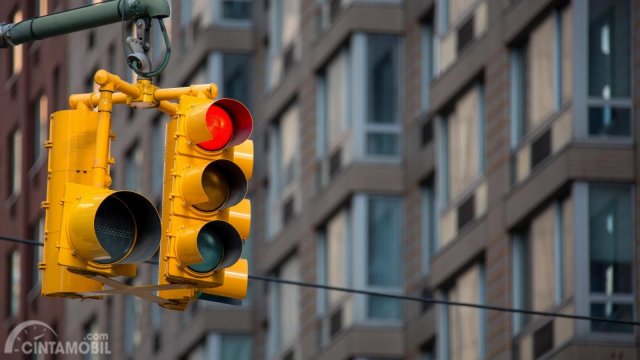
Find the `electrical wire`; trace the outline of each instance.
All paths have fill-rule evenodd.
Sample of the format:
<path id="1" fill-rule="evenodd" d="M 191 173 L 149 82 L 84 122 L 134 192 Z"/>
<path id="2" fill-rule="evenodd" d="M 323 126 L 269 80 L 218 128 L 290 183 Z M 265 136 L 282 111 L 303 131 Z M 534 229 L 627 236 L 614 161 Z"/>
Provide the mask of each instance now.
<path id="1" fill-rule="evenodd" d="M 399 300 L 442 305 L 464 307 L 501 312 L 514 313 L 548 317 L 601 322 L 622 325 L 640 326 L 640 322 L 634 321 L 605 318 L 571 314 L 520 309 L 498 306 L 474 303 L 461 302 L 431 298 L 387 293 L 358 289 L 340 287 L 320 284 L 289 280 L 274 277 L 255 275 L 248 275 L 248 279 L 259 281 L 275 283 L 333 291 L 372 296 L 390 298 Z M 4 236 L 0 236 L 0 240 L 35 246 L 45 246 L 41 242 Z M 158 262 L 154 260 L 146 260 L 148 264 L 158 265 Z"/>

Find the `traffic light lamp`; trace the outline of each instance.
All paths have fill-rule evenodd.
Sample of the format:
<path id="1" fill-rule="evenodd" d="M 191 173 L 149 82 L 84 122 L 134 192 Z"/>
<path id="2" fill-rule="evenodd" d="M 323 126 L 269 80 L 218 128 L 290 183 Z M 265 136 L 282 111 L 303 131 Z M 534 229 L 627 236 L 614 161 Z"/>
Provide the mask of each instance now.
<path id="1" fill-rule="evenodd" d="M 240 259 L 244 242 L 249 237 L 250 219 L 250 202 L 245 198 L 253 165 L 253 142 L 248 139 L 252 130 L 253 122 L 250 113 L 242 103 L 231 99 L 221 99 L 214 101 L 205 98 L 182 95 L 180 99 L 177 113 L 167 126 L 165 166 L 165 180 L 162 217 L 163 239 L 160 254 L 159 284 L 189 284 L 189 289 L 165 290 L 159 291 L 159 295 L 182 308 L 202 294 L 209 294 L 211 299 L 215 297 L 241 299 L 245 297 L 248 271 L 246 260 Z"/>
<path id="2" fill-rule="evenodd" d="M 109 160 L 105 160 L 106 167 L 98 168 L 100 158 L 109 159 L 109 144 L 112 137 L 109 131 L 110 115 L 83 108 L 60 111 L 53 114 L 51 120 L 50 140 L 45 145 L 49 150 L 47 201 L 43 203 L 46 213 L 44 258 L 40 266 L 43 271 L 42 294 L 49 296 L 81 297 L 90 296 L 83 294 L 102 290 L 103 283 L 82 275 L 123 276 L 134 277 L 136 272 L 136 262 L 142 262 L 153 256 L 159 246 L 160 238 L 160 218 L 153 205 L 144 197 L 134 192 L 110 190 Z"/>

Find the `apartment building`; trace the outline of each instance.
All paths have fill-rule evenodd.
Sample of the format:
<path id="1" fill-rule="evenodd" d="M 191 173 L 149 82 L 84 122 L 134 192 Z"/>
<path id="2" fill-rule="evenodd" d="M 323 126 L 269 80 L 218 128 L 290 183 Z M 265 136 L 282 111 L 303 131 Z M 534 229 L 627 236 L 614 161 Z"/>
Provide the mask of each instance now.
<path id="1" fill-rule="evenodd" d="M 65 36 L 50 40 L 35 42 L 12 48 L 0 50 L 0 107 L 3 111 L 0 129 L 0 234 L 5 236 L 43 241 L 44 231 L 44 211 L 40 206 L 46 195 L 47 173 L 47 154 L 43 145 L 48 136 L 50 113 L 65 106 L 65 100 L 62 95 L 66 90 L 66 54 L 57 50 L 66 44 Z M 9 332 L 18 324 L 26 320 L 38 320 L 46 322 L 57 332 L 64 331 L 64 319 L 61 315 L 64 304 L 63 300 L 40 297 L 40 276 L 37 265 L 42 252 L 40 247 L 0 241 L 0 320 L 0 339 L 6 339 Z M 63 9 L 65 0 L 46 0 L 28 1 L 8 0 L 0 2 L 1 23 L 14 23 L 28 17 L 43 15 Z"/>
<path id="2" fill-rule="evenodd" d="M 407 1 L 407 58 L 406 69 L 406 184 L 405 291 L 440 299 L 625 320 L 637 319 L 637 259 L 636 170 L 635 123 L 638 100 L 638 41 L 638 1 Z M 502 358 L 524 359 L 637 358 L 637 329 L 626 325 L 504 313 L 449 306 L 406 306 L 406 358 L 447 359 Z"/>
<path id="3" fill-rule="evenodd" d="M 251 273 L 307 282 L 454 301 L 627 320 L 637 319 L 638 297 L 636 216 L 638 151 L 635 146 L 639 75 L 640 21 L 639 0 L 539 0 L 173 0 L 173 17 L 167 21 L 174 52 L 171 64 L 158 81 L 164 88 L 215 81 L 224 95 L 246 101 L 254 115 L 255 169 L 250 192 L 253 206 L 252 234 L 247 247 Z M 201 301 L 182 314 L 130 297 L 114 296 L 101 301 L 65 301 L 64 334 L 72 340 L 91 332 L 107 332 L 114 357 L 176 359 L 526 359 L 637 358 L 639 333 L 633 327 L 602 322 L 543 317 L 415 302 L 251 281 L 249 298 L 241 308 Z M 114 188 L 140 191 L 161 206 L 165 116 L 153 111 L 124 108 L 114 111 Z M 129 80 L 135 78 L 124 64 L 121 24 L 69 35 L 65 94 L 92 91 L 94 71 L 104 67 Z M 8 142 L 0 148 L 3 166 L 25 165 L 31 145 L 11 145 L 29 140 L 5 125 L 0 131 Z M 5 291 L 7 305 L 11 295 L 26 305 L 24 277 L 32 272 L 31 257 L 20 252 L 22 272 L 10 271 L 12 261 L 0 269 L 7 274 L 22 274 L 4 285 L 23 283 L 20 293 Z M 157 267 L 142 264 L 135 284 L 154 283 Z M 3 189 L 29 185 L 26 175 L 2 176 Z M 20 204 L 15 216 L 38 211 L 38 205 L 11 199 L 12 190 L 4 198 Z M 10 258 L 21 247 L 0 242 L 0 250 Z M 89 2 L 76 0 L 67 5 L 77 7 Z M 22 92 L 37 90 L 25 83 Z M 156 62 L 163 52 L 154 48 Z"/>

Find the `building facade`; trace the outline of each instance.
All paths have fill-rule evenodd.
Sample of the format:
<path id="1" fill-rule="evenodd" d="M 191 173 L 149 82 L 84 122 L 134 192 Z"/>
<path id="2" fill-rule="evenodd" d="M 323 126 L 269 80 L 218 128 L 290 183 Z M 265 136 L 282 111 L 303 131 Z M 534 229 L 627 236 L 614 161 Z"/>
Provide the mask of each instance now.
<path id="1" fill-rule="evenodd" d="M 0 133 L 0 234 L 14 238 L 44 240 L 44 211 L 39 204 L 46 198 L 47 175 L 47 153 L 43 143 L 48 139 L 50 113 L 65 106 L 64 94 L 66 90 L 66 54 L 58 49 L 66 47 L 66 37 L 57 37 L 51 40 L 35 42 L 9 49 L 0 49 L 0 106 L 3 110 Z M 63 315 L 64 301 L 60 299 L 40 297 L 40 275 L 37 267 L 42 248 L 0 240 L 0 316 L 2 324 L 0 328 L 0 339 L 6 339 L 10 331 L 18 324 L 27 320 L 39 320 L 48 324 L 58 333 L 63 333 L 65 324 Z M 28 17 L 43 15 L 63 9 L 66 2 L 62 0 L 49 0 L 25 1 L 12 0 L 0 2 L 0 22 L 14 23 Z"/>
<path id="2" fill-rule="evenodd" d="M 215 81 L 222 95 L 246 101 L 254 116 L 255 168 L 249 196 L 252 201 L 252 234 L 245 247 L 251 273 L 292 280 L 454 301 L 627 320 L 638 319 L 638 214 L 636 123 L 640 101 L 640 1 L 636 0 L 403 0 L 173 0 L 173 17 L 167 21 L 173 44 L 172 63 L 157 82 L 163 88 Z M 176 359 L 517 359 L 638 358 L 638 329 L 626 325 L 515 314 L 328 291 L 251 280 L 248 299 L 241 308 L 201 301 L 182 314 L 131 297 L 113 296 L 101 301 L 65 301 L 64 320 L 55 319 L 68 339 L 81 339 L 86 333 L 107 332 L 114 357 Z M 161 208 L 165 116 L 152 110 L 130 110 L 123 106 L 114 110 L 114 188 L 141 191 Z M 6 145 L 0 148 L 3 170 L 22 163 L 23 171 L 3 171 L 6 219 L 25 224 L 21 231 L 7 234 L 27 237 L 40 215 L 36 194 L 44 195 L 44 177 L 38 186 L 29 177 L 31 123 L 19 117 L 0 129 Z M 64 94 L 93 91 L 93 73 L 103 67 L 133 82 L 122 52 L 122 24 L 69 35 L 67 64 L 71 70 L 64 88 Z M 4 70 L 6 105 L 16 80 L 26 115 L 34 112 L 24 99 L 39 99 L 36 85 L 11 77 L 15 62 Z M 24 276 L 6 275 L 3 311 L 11 315 L 14 293 L 26 309 Z M 154 283 L 158 268 L 144 263 L 134 284 Z M 31 256 L 19 252 L 21 273 L 0 267 L 5 274 L 32 274 Z M 9 260 L 20 246 L 0 242 L 0 248 Z M 67 4 L 74 8 L 88 2 L 76 0 Z M 22 284 L 20 293 L 12 292 L 14 282 Z M 11 6 L 1 4 L 2 13 L 11 13 Z M 155 61 L 162 55 L 162 48 L 154 49 Z M 31 185 L 41 190 L 20 191 Z"/>

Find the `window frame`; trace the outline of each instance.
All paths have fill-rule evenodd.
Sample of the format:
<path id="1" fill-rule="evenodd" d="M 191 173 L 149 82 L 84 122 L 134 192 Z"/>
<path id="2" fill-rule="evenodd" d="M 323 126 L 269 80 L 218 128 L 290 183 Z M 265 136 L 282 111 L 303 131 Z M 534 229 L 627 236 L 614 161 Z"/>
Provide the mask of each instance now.
<path id="1" fill-rule="evenodd" d="M 444 211 L 448 208 L 454 206 L 464 199 L 480 185 L 485 175 L 486 168 L 485 139 L 485 126 L 486 121 L 485 106 L 485 92 L 483 82 L 477 80 L 466 92 L 456 99 L 456 104 L 471 91 L 477 92 L 478 101 L 477 114 L 477 149 L 476 153 L 478 157 L 477 160 L 478 173 L 473 181 L 457 194 L 452 195 L 450 183 L 451 159 L 449 152 L 449 145 L 451 141 L 449 138 L 449 113 L 437 116 L 436 120 L 439 125 L 438 135 L 438 157 L 440 168 L 437 185 L 440 190 L 438 197 L 440 201 L 440 210 Z"/>
<path id="2" fill-rule="evenodd" d="M 552 113 L 542 120 L 531 129 L 528 125 L 527 98 L 528 94 L 527 83 L 528 72 L 530 68 L 526 58 L 529 51 L 530 39 L 532 33 L 537 30 L 544 21 L 539 22 L 527 35 L 523 42 L 509 49 L 510 65 L 509 75 L 510 79 L 510 144 L 513 152 L 531 140 L 532 136 L 539 134 L 542 129 L 547 128 L 549 123 L 554 121 L 563 109 L 564 104 L 571 101 L 571 99 L 565 99 L 563 104 L 563 50 L 562 15 L 567 6 L 557 6 L 546 17 L 552 17 L 552 61 L 553 65 L 552 72 L 553 93 L 552 98 Z M 575 10 L 572 4 L 571 15 L 575 18 Z M 572 98 L 576 89 L 572 88 Z"/>
<path id="3" fill-rule="evenodd" d="M 605 143 L 629 145 L 633 144 L 635 137 L 636 125 L 634 120 L 636 111 L 633 104 L 636 94 L 635 86 L 630 85 L 630 93 L 628 99 L 615 98 L 608 101 L 589 96 L 588 87 L 589 66 L 588 62 L 589 36 L 589 10 L 590 2 L 595 0 L 572 2 L 573 16 L 573 29 L 574 39 L 573 44 L 574 64 L 572 74 L 573 83 L 574 123 L 573 127 L 574 137 L 581 140 L 586 140 L 591 143 Z M 594 105 L 611 105 L 611 108 L 622 107 L 630 110 L 630 136 L 589 135 L 589 125 L 588 116 L 589 108 Z M 634 64 L 636 58 L 633 50 L 634 28 L 633 13 L 638 10 L 633 1 L 629 1 L 630 31 L 629 35 L 630 47 L 630 79 L 635 79 L 636 70 Z"/>
<path id="4" fill-rule="evenodd" d="M 397 91 L 395 122 L 379 124 L 368 122 L 370 108 L 369 97 L 368 54 L 370 37 L 380 35 L 395 36 L 391 34 L 380 34 L 365 32 L 357 32 L 352 35 L 351 54 L 351 63 L 350 68 L 353 76 L 350 94 L 351 111 L 353 122 L 353 131 L 354 155 L 357 160 L 363 162 L 388 163 L 396 164 L 402 161 L 404 150 L 403 126 L 404 106 L 403 102 L 404 94 L 403 78 L 404 42 L 402 37 L 396 36 L 395 52 L 394 56 L 397 62 L 395 70 Z M 389 155 L 371 154 L 367 151 L 367 138 L 369 134 L 397 135 L 398 146 L 397 144 L 398 153 Z"/>
<path id="5" fill-rule="evenodd" d="M 399 227 L 402 233 L 398 235 L 399 241 L 403 241 L 404 237 L 403 225 L 404 217 L 404 200 L 402 196 L 370 194 L 368 193 L 356 193 L 352 199 L 352 220 L 353 222 L 352 229 L 363 229 L 352 234 L 353 237 L 352 254 L 367 254 L 369 237 L 368 230 L 368 217 L 369 209 L 368 205 L 370 200 L 375 198 L 390 199 L 397 201 L 398 210 L 400 214 Z M 355 288 L 400 295 L 404 292 L 403 285 L 404 274 L 402 269 L 398 269 L 400 272 L 400 283 L 394 287 L 368 285 L 369 263 L 365 256 L 350 257 L 354 260 L 352 266 L 353 270 L 352 274 L 353 284 Z M 400 315 L 397 319 L 387 318 L 372 318 L 367 315 L 369 312 L 369 304 L 368 297 L 363 295 L 356 295 L 354 304 L 355 308 L 354 314 L 356 323 L 365 323 L 369 325 L 392 326 L 401 326 L 403 321 L 403 304 L 399 303 L 400 309 Z M 402 250 L 400 250 L 400 261 L 402 264 Z"/>
<path id="6" fill-rule="evenodd" d="M 576 313 L 583 314 L 591 314 L 591 303 L 607 300 L 620 304 L 632 304 L 633 316 L 637 316 L 638 308 L 634 300 L 638 290 L 636 284 L 637 276 L 636 272 L 632 270 L 632 290 L 631 294 L 608 296 L 596 293 L 592 294 L 590 289 L 590 235 L 588 227 L 589 215 L 590 187 L 594 185 L 599 186 L 624 187 L 628 188 L 631 199 L 636 199 L 636 190 L 633 184 L 583 182 L 578 182 L 573 184 L 574 204 L 574 239 L 586 239 L 582 242 L 574 242 L 574 275 L 575 292 L 574 297 Z M 591 330 L 591 321 L 575 321 L 576 334 L 591 338 L 597 338 L 606 341 L 616 340 L 629 341 L 634 341 L 638 330 L 634 327 L 632 333 L 610 332 L 597 332 Z M 632 226 L 632 241 L 633 252 L 632 259 L 634 259 L 637 253 L 636 236 L 636 228 Z M 631 215 L 632 225 L 636 216 L 635 202 L 631 201 Z M 588 276 L 581 276 L 577 274 L 589 274 Z M 577 226 L 582 223 L 586 226 Z"/>

